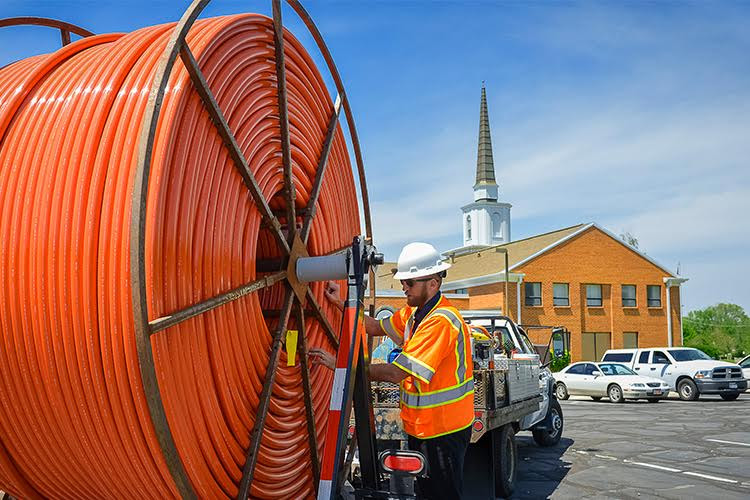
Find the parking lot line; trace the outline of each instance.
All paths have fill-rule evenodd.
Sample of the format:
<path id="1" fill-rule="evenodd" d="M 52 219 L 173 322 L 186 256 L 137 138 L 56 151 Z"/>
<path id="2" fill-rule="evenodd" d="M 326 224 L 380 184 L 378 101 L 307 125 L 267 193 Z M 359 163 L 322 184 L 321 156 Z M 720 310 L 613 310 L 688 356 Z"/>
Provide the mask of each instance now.
<path id="1" fill-rule="evenodd" d="M 735 480 L 714 476 L 693 472 L 685 471 L 683 474 L 706 479 L 722 482 L 736 484 L 739 482 Z"/>
<path id="2" fill-rule="evenodd" d="M 676 468 L 625 459 L 621 460 L 625 464 L 629 464 L 672 473 L 680 473 L 691 476 L 716 481 L 733 484 L 740 484 L 743 486 L 750 486 L 750 482 L 746 482 L 740 483 L 740 481 L 711 475 L 688 471 L 683 471 Z M 605 455 L 595 454 L 594 456 L 601 459 L 614 460 L 619 460 L 615 457 L 607 456 Z M 577 451 L 577 453 L 588 454 L 585 452 L 581 451 Z"/>
<path id="3" fill-rule="evenodd" d="M 622 462 L 654 469 L 661 470 L 669 472 L 678 473 L 683 472 L 679 469 L 647 463 L 627 460 L 625 460 Z"/>
<path id="4" fill-rule="evenodd" d="M 734 445 L 750 447 L 750 443 L 746 443 L 738 442 L 723 440 L 707 438 L 704 440 L 708 441 L 726 444 L 730 444 Z"/>

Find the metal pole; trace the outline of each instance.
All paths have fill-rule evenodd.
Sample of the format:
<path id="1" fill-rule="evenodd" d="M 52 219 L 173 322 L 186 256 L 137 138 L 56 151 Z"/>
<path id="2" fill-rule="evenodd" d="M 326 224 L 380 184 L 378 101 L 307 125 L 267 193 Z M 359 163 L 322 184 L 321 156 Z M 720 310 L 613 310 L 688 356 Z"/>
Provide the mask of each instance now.
<path id="1" fill-rule="evenodd" d="M 505 259 L 505 282 L 504 287 L 505 285 L 504 298 L 504 304 L 503 315 L 509 315 L 508 308 L 508 296 L 509 290 L 508 292 L 509 282 L 509 259 L 507 249 L 504 249 Z"/>
<path id="2" fill-rule="evenodd" d="M 668 282 L 665 282 L 666 296 L 666 306 L 667 328 L 667 335 L 668 347 L 673 347 L 672 324 L 670 286 Z"/>
<path id="3" fill-rule="evenodd" d="M 517 324 L 522 324 L 521 305 L 521 292 L 520 288 L 523 282 L 523 275 L 520 275 L 517 279 L 516 283 L 517 289 L 516 297 L 517 303 L 517 316 L 516 320 Z"/>

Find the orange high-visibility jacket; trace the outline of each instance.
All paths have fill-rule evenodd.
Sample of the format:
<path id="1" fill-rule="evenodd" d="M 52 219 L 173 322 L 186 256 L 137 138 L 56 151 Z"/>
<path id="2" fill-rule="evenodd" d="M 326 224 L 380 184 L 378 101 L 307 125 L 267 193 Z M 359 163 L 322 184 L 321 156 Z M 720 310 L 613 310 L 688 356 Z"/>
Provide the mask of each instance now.
<path id="1" fill-rule="evenodd" d="M 411 333 L 416 307 L 404 307 L 391 316 L 380 321 L 381 328 L 387 333 L 403 339 L 403 350 L 392 363 L 409 374 L 400 384 L 401 404 L 401 416 L 406 434 L 423 439 L 436 437 L 464 429 L 471 425 L 474 419 L 473 398 L 474 389 L 471 350 L 468 329 L 457 309 L 443 296 L 418 325 L 417 330 Z"/>

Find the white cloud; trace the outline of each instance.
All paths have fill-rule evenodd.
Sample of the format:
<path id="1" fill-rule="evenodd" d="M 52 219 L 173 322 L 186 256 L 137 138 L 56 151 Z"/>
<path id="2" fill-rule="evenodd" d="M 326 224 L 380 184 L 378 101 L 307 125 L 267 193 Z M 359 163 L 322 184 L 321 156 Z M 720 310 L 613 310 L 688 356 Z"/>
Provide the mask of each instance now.
<path id="1" fill-rule="evenodd" d="M 682 253 L 691 253 L 701 252 L 714 253 L 746 247 L 750 241 L 748 234 L 749 224 L 744 220 L 744 214 L 750 214 L 750 186 L 742 186 L 715 193 L 706 193 L 695 196 L 680 196 L 664 200 L 657 200 L 649 206 L 645 206 L 636 211 L 622 216 L 603 220 L 604 224 L 616 231 L 628 231 L 637 236 L 642 247 L 651 252 L 660 253 L 671 253 L 677 257 Z"/>
<path id="2" fill-rule="evenodd" d="M 504 200 L 513 203 L 513 236 L 529 235 L 580 222 L 596 221 L 614 232 L 629 231 L 639 238 L 643 250 L 671 269 L 679 261 L 690 280 L 683 290 L 687 308 L 703 307 L 721 300 L 735 302 L 750 310 L 750 291 L 741 284 L 748 279 L 749 265 L 731 255 L 750 244 L 750 140 L 750 92 L 731 71 L 731 61 L 705 61 L 710 68 L 727 70 L 707 80 L 695 70 L 705 62 L 680 60 L 666 67 L 662 57 L 651 61 L 623 60 L 635 73 L 591 89 L 567 88 L 557 85 L 529 90 L 544 97 L 528 105 L 528 115 L 520 104 L 505 105 L 510 98 L 489 93 L 496 171 Z M 460 206 L 471 201 L 476 149 L 477 117 L 468 122 L 395 142 L 388 150 L 389 162 L 405 167 L 394 177 L 382 176 L 373 196 L 377 241 L 386 249 L 388 258 L 394 258 L 402 244 L 415 239 L 432 240 L 446 249 L 460 244 Z M 715 284 L 717 272 L 724 285 L 719 293 Z M 732 266 L 744 266 L 740 273 Z"/>
<path id="3" fill-rule="evenodd" d="M 750 266 L 748 266 L 746 249 L 733 254 L 719 253 L 704 253 L 696 256 L 692 259 L 680 262 L 683 272 L 690 279 L 681 288 L 683 309 L 685 313 L 690 310 L 699 309 L 722 302 L 740 304 L 746 311 L 750 310 L 750 303 L 748 299 L 748 284 L 750 280 Z"/>

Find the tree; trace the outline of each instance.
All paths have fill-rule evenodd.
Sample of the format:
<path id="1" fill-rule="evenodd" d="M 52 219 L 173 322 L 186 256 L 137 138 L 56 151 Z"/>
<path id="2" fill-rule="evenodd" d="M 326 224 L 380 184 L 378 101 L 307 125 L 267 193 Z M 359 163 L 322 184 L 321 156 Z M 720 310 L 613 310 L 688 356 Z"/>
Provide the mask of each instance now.
<path id="1" fill-rule="evenodd" d="M 739 357 L 750 351 L 750 319 L 740 305 L 721 303 L 701 310 L 691 311 L 683 320 L 683 326 L 684 342 L 686 346 L 698 348 L 713 357 L 730 356 Z"/>
<path id="2" fill-rule="evenodd" d="M 558 372 L 570 364 L 571 356 L 569 351 L 564 351 L 560 357 L 554 357 L 554 353 L 552 353 L 552 360 L 549 367 L 550 371 L 554 372 Z"/>
<path id="3" fill-rule="evenodd" d="M 639 248 L 639 242 L 637 238 L 632 234 L 631 233 L 626 231 L 626 232 L 620 234 L 620 237 L 625 243 L 634 248 L 637 249 Z"/>

